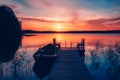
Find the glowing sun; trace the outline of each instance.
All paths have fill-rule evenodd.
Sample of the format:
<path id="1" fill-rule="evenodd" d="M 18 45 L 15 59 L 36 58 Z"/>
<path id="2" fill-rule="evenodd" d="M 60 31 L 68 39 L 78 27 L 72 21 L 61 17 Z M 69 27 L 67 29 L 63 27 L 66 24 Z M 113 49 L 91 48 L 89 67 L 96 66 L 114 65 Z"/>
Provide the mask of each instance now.
<path id="1" fill-rule="evenodd" d="M 55 27 L 56 31 L 61 31 L 63 27 L 64 26 L 60 24 L 56 24 Z"/>

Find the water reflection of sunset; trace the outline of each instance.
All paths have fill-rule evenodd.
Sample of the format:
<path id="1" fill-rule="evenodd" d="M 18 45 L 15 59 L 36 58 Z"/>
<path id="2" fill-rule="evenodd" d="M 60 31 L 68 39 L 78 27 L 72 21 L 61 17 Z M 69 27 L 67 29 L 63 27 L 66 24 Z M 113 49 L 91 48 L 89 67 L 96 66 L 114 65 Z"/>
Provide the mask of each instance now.
<path id="1" fill-rule="evenodd" d="M 26 46 L 39 46 L 44 45 L 50 43 L 52 43 L 52 39 L 55 38 L 56 38 L 57 42 L 60 42 L 62 47 L 64 47 L 65 44 L 64 44 L 66 40 L 68 46 L 69 46 L 71 41 L 72 41 L 74 47 L 76 47 L 78 41 L 79 43 L 81 40 L 81 38 L 85 38 L 86 46 L 92 46 L 94 45 L 96 41 L 100 41 L 103 45 L 103 46 L 108 45 L 112 45 L 117 42 L 120 43 L 120 36 L 118 35 L 116 35 L 112 34 L 114 35 L 110 34 L 112 35 L 108 34 L 109 35 L 105 34 L 106 35 L 98 34 L 37 34 L 39 35 L 32 36 L 26 37 L 28 36 L 24 36 L 22 41 L 23 47 Z"/>
<path id="2" fill-rule="evenodd" d="M 61 41 L 62 38 L 60 34 L 56 34 L 56 37 L 55 38 L 59 41 Z"/>

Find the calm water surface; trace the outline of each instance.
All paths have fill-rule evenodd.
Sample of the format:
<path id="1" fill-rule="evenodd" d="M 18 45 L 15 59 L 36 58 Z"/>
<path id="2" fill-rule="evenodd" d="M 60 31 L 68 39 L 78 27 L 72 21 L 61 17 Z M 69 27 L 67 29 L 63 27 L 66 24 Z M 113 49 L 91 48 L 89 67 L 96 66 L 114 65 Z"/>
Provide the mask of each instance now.
<path id="1" fill-rule="evenodd" d="M 100 41 L 104 46 L 108 45 L 112 45 L 117 42 L 118 43 L 120 43 L 120 34 L 37 34 L 33 36 L 23 36 L 22 42 L 22 46 L 23 48 L 26 47 L 38 47 L 43 46 L 49 43 L 52 43 L 52 39 L 55 38 L 56 38 L 57 42 L 60 42 L 62 47 L 65 47 L 65 42 L 67 43 L 67 47 L 70 47 L 70 43 L 72 42 L 72 46 L 75 47 L 76 47 L 78 41 L 79 43 L 81 40 L 81 38 L 85 38 L 86 43 L 85 43 L 87 48 L 88 47 L 89 47 L 94 45 L 96 41 Z"/>
<path id="2" fill-rule="evenodd" d="M 59 42 L 63 48 L 64 47 L 66 42 L 66 47 L 71 47 L 71 43 L 72 43 L 72 47 L 76 47 L 77 43 L 81 41 L 81 38 L 85 38 L 85 48 L 86 50 L 85 55 L 86 55 L 85 59 L 85 63 L 89 70 L 91 74 L 94 78 L 96 80 L 111 80 L 111 72 L 106 72 L 108 70 L 109 66 L 106 59 L 107 50 L 105 50 L 102 48 L 105 48 L 111 45 L 112 48 L 114 48 L 115 44 L 119 45 L 120 47 L 120 34 L 36 34 L 32 36 L 23 36 L 22 41 L 22 47 L 20 47 L 16 54 L 15 59 L 13 61 L 0 65 L 0 67 L 3 72 L 2 75 L 0 72 L 0 76 L 1 75 L 3 76 L 1 77 L 0 78 L 0 80 L 2 79 L 5 80 L 14 80 L 12 79 L 21 80 L 39 80 L 35 74 L 34 73 L 32 69 L 32 68 L 34 64 L 33 54 L 38 50 L 38 48 L 43 46 L 49 43 L 52 43 L 52 39 L 55 38 L 56 38 L 57 42 Z M 93 53 L 92 51 L 94 51 L 95 54 L 97 54 L 97 57 L 94 57 L 98 62 L 94 62 L 93 58 L 92 60 L 90 54 Z M 98 49 L 100 50 L 92 50 L 95 49 L 96 42 L 98 42 L 98 40 L 102 49 Z M 96 70 L 91 68 L 91 64 L 95 69 L 96 67 L 99 68 Z M 119 58 L 120 56 L 119 53 L 115 52 L 114 53 L 118 55 Z M 117 61 L 119 65 L 120 64 L 120 60 Z M 98 59 L 98 58 L 102 60 L 100 62 Z M 98 63 L 99 63 L 99 67 L 97 67 L 98 66 Z M 120 48 L 119 46 L 118 48 Z M 95 66 L 93 66 L 94 64 Z"/>

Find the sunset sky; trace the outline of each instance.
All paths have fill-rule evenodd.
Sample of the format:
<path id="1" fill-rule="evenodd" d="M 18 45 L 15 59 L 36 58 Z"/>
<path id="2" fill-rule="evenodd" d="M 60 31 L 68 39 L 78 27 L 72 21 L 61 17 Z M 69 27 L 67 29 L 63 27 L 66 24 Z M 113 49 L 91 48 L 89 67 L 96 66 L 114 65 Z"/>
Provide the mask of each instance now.
<path id="1" fill-rule="evenodd" d="M 14 11 L 19 20 L 22 20 L 22 29 L 25 30 L 31 30 L 46 31 L 50 30 L 57 31 L 64 31 L 77 30 L 75 31 L 82 30 L 120 30 L 120 0 L 0 0 L 0 5 L 6 5 L 12 8 Z"/>

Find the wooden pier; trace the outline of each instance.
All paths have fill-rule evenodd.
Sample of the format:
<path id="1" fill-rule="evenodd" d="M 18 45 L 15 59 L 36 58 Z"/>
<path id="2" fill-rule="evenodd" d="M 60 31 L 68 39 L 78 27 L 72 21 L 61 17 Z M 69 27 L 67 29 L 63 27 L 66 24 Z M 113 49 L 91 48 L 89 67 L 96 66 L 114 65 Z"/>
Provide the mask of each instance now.
<path id="1" fill-rule="evenodd" d="M 51 71 L 47 77 L 47 80 L 93 80 L 93 79 L 84 63 L 81 58 L 77 50 L 78 49 L 73 48 L 69 49 L 71 48 L 62 48 L 60 52 L 61 54 L 56 61 Z"/>
<path id="2" fill-rule="evenodd" d="M 64 47 L 61 48 L 60 44 L 57 43 L 55 37 L 53 40 L 53 45 L 59 48 L 60 48 L 60 55 L 58 56 L 56 61 L 55 62 L 53 66 L 52 64 L 52 68 L 47 76 L 48 77 L 42 78 L 45 80 L 93 80 L 93 79 L 84 63 L 84 57 L 85 47 L 84 42 L 85 44 L 85 39 L 81 39 L 81 42 L 78 43 L 76 47 L 72 48 L 74 47 L 66 47 L 62 48 Z"/>

